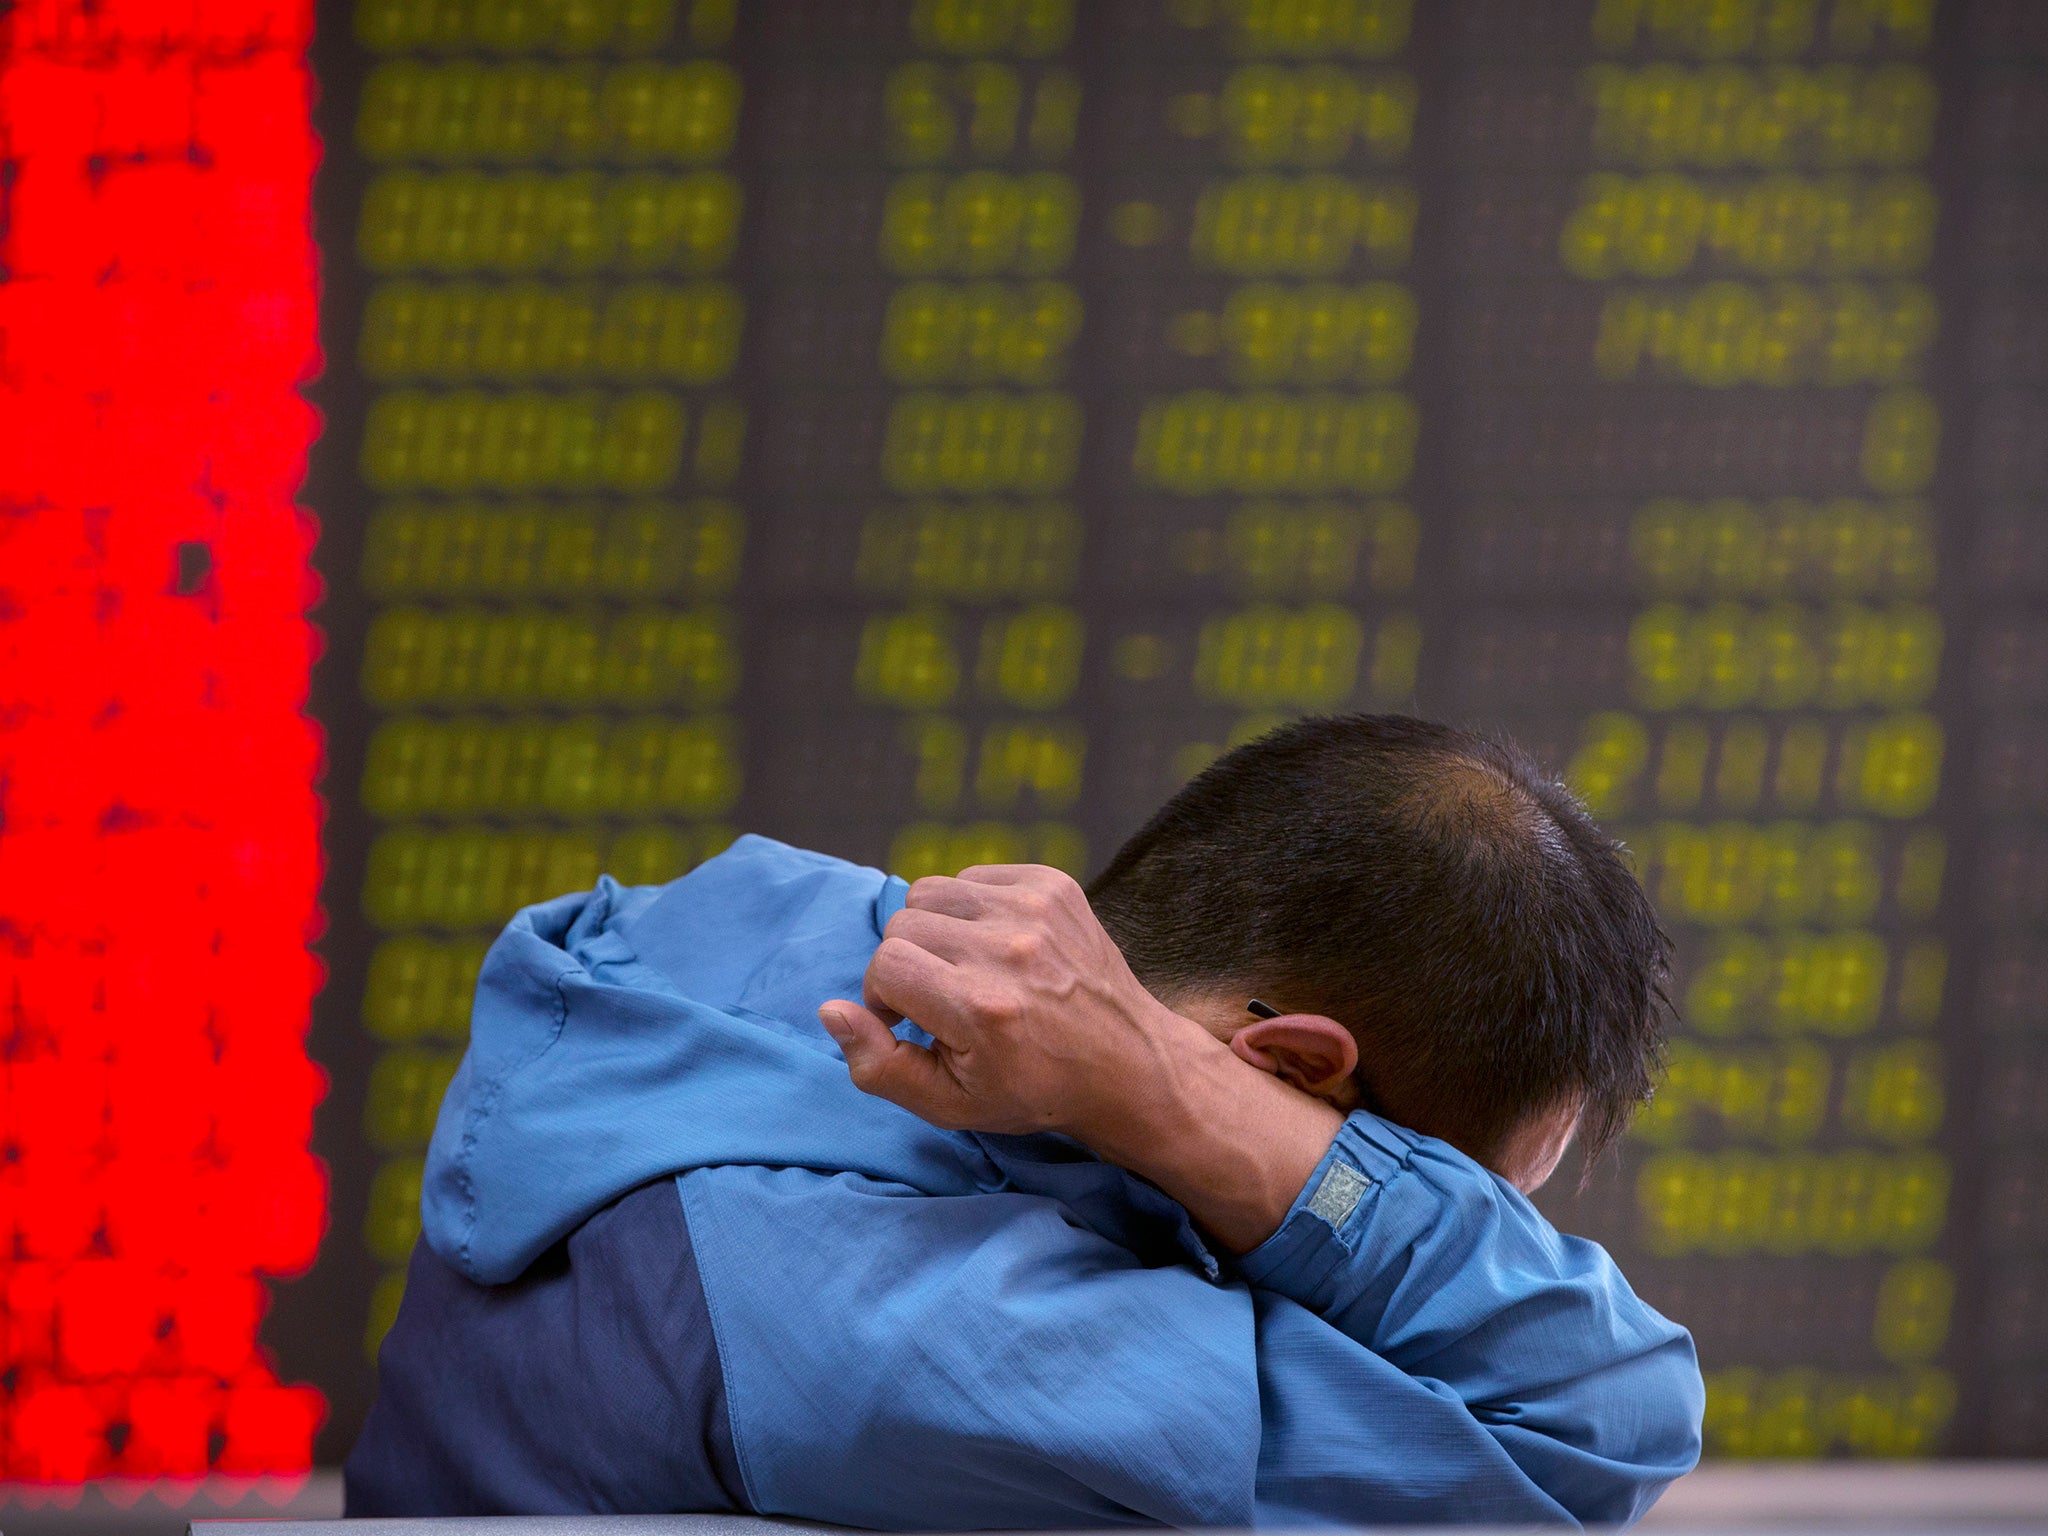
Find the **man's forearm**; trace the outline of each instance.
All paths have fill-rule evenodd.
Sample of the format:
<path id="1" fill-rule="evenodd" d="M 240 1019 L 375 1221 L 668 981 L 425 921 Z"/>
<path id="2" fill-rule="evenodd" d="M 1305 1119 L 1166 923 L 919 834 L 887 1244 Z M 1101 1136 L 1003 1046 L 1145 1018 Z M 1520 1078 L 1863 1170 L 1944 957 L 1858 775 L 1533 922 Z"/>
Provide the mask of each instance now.
<path id="1" fill-rule="evenodd" d="M 1171 1015 L 1159 1022 L 1164 1070 L 1154 1078 L 1135 1082 L 1124 1113 L 1079 1135 L 1097 1154 L 1151 1181 L 1186 1208 L 1202 1227 L 1233 1253 L 1248 1252 L 1274 1233 L 1329 1148 L 1344 1120 L 1335 1108 L 1243 1063 L 1229 1048 L 1190 1021 Z"/>
<path id="2" fill-rule="evenodd" d="M 1072 878 L 1038 866 L 1000 866 L 918 881 L 889 923 L 863 978 L 863 1001 L 829 1000 L 819 1018 L 838 1041 L 855 1084 L 942 1126 L 1009 1133 L 1060 1131 L 1163 1188 L 1225 1247 L 1246 1252 L 1274 1233 L 1343 1123 L 1339 1110 L 1250 1065 L 1197 1022 L 1174 1012 L 1139 983 Z M 884 1015 L 914 1019 L 933 1039 L 929 1049 L 895 1038 Z"/>

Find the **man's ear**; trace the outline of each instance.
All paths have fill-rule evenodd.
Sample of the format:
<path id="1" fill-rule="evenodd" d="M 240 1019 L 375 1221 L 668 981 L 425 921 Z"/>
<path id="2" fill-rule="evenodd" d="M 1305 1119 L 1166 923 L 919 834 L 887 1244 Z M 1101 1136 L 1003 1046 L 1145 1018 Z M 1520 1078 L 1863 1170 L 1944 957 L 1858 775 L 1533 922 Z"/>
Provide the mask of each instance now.
<path id="1" fill-rule="evenodd" d="M 1233 1034 L 1230 1047 L 1242 1060 L 1348 1112 L 1359 1103 L 1359 1088 L 1353 1075 L 1358 1065 L 1357 1044 L 1348 1030 L 1329 1017 L 1311 1014 L 1287 1014 L 1255 1021 Z"/>

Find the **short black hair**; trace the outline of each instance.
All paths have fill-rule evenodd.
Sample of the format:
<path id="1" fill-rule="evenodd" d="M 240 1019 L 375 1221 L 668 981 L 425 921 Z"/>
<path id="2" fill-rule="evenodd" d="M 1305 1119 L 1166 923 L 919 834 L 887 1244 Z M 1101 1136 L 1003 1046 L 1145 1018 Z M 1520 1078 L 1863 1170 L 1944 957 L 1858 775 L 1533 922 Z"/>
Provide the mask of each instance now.
<path id="1" fill-rule="evenodd" d="M 1587 1168 L 1617 1138 L 1652 1091 L 1663 1063 L 1669 943 L 1620 846 L 1602 832 L 1571 793 L 1508 741 L 1400 715 L 1352 715 L 1300 719 L 1222 756 L 1175 795 L 1117 854 L 1087 889 L 1092 906 L 1143 984 L 1164 998 L 1229 987 L 1292 1011 L 1327 1014 L 1355 1034 L 1377 1103 L 1390 1117 L 1488 1161 L 1529 1117 L 1576 1103 Z"/>

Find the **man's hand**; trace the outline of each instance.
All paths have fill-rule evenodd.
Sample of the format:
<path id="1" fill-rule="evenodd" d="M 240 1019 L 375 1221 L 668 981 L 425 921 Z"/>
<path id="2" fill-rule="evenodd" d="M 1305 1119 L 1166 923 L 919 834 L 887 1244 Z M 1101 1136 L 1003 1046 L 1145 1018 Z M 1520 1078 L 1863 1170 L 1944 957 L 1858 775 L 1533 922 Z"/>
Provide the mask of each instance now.
<path id="1" fill-rule="evenodd" d="M 1014 1133 L 1056 1131 L 1072 1136 L 1104 1159 L 1154 1181 L 1232 1251 L 1246 1252 L 1274 1232 L 1331 1143 L 1343 1119 L 1341 1112 L 1238 1058 L 1227 1044 L 1145 991 L 1069 876 L 1040 866 L 985 866 L 913 883 L 904 909 L 891 919 L 864 979 L 864 1006 L 836 1000 L 820 1008 L 820 1020 L 842 1047 L 854 1084 L 945 1128 Z M 894 1038 L 889 1025 L 908 1016 L 935 1039 L 930 1050 Z"/>
<path id="2" fill-rule="evenodd" d="M 904 909 L 891 918 L 864 978 L 864 1007 L 834 1001 L 821 1008 L 821 1020 L 842 1046 L 855 1084 L 943 1127 L 1014 1133 L 1059 1131 L 1098 1149 L 1130 1126 L 1134 1084 L 1165 1092 L 1190 1054 L 1225 1049 L 1198 1025 L 1171 1012 L 1144 989 L 1092 912 L 1079 885 L 1064 873 L 1042 866 L 985 866 L 967 869 L 958 878 L 926 877 L 910 886 Z M 888 1023 L 910 1017 L 935 1038 L 930 1051 L 894 1038 Z"/>

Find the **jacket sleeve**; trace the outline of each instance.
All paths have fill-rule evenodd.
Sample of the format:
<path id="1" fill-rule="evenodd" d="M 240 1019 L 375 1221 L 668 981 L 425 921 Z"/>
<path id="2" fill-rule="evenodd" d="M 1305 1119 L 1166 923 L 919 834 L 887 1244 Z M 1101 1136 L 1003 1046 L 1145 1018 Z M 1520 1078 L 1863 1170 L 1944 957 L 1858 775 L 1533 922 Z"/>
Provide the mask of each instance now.
<path id="1" fill-rule="evenodd" d="M 1637 1298 L 1601 1247 L 1557 1232 L 1514 1188 L 1449 1147 L 1361 1112 L 1352 1114 L 1275 1235 L 1239 1262 L 1258 1299 L 1258 1348 L 1264 1429 L 1257 1490 L 1259 1524 L 1470 1519 L 1620 1524 L 1633 1520 L 1698 1459 L 1704 1393 L 1690 1336 Z"/>

